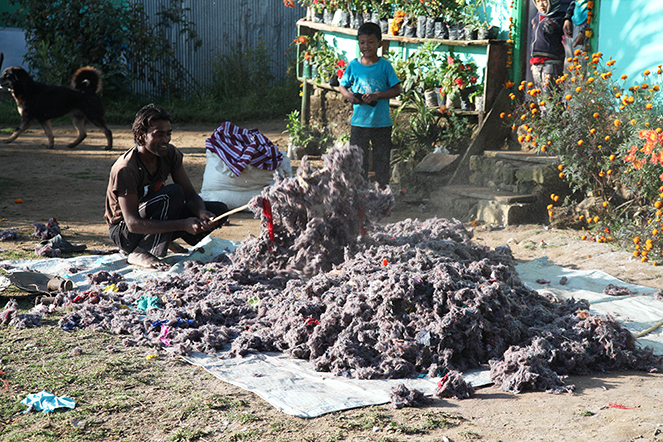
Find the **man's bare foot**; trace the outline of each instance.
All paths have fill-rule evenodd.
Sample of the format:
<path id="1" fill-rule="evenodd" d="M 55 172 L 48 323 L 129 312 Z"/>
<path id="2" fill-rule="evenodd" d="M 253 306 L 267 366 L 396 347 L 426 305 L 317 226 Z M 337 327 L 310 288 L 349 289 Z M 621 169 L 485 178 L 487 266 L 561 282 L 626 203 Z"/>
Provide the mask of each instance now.
<path id="1" fill-rule="evenodd" d="M 169 245 L 169 250 L 174 253 L 188 254 L 189 252 L 188 248 L 183 247 L 176 243 L 171 241 Z"/>
<path id="2" fill-rule="evenodd" d="M 134 265 L 146 268 L 157 269 L 163 265 L 160 260 L 148 252 L 142 249 L 137 248 L 128 255 L 127 259 L 128 263 Z"/>

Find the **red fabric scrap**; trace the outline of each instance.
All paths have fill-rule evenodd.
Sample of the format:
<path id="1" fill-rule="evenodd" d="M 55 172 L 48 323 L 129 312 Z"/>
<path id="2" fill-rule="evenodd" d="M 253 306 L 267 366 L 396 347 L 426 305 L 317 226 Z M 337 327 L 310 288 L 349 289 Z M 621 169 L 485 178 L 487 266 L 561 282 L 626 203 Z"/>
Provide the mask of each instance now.
<path id="1" fill-rule="evenodd" d="M 618 404 L 611 402 L 607 405 L 610 407 L 625 410 L 637 409 L 639 407 L 625 407 L 625 406 L 621 404 Z"/>
<path id="2" fill-rule="evenodd" d="M 274 242 L 274 229 L 273 218 L 272 214 L 271 205 L 268 199 L 264 198 L 262 201 L 263 213 L 267 219 L 267 226 L 270 239 L 271 242 Z"/>

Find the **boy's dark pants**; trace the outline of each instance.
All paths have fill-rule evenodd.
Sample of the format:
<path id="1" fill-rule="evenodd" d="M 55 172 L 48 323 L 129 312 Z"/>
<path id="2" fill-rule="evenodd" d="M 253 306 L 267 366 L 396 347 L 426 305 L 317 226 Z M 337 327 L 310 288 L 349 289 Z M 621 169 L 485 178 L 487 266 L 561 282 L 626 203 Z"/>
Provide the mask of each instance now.
<path id="1" fill-rule="evenodd" d="M 110 237 L 119 248 L 129 254 L 139 247 L 158 257 L 165 256 L 171 241 L 181 237 L 187 244 L 194 245 L 212 232 L 210 231 L 202 232 L 196 235 L 192 235 L 185 231 L 177 231 L 158 234 L 138 234 L 130 232 L 125 222 L 121 222 L 109 227 Z M 170 184 L 162 188 L 147 198 L 139 201 L 139 213 L 141 218 L 148 219 L 163 220 L 184 219 L 195 216 L 184 202 L 184 193 L 180 185 Z M 228 211 L 226 204 L 218 202 L 205 202 L 206 209 L 218 216 Z M 227 218 L 223 218 L 217 225 L 221 227 Z"/>
<path id="2" fill-rule="evenodd" d="M 373 128 L 351 126 L 350 144 L 360 147 L 364 151 L 363 162 L 364 177 L 367 178 L 369 169 L 369 147 L 373 148 L 373 169 L 377 182 L 382 186 L 388 185 L 390 180 L 390 154 L 392 147 L 391 137 L 392 131 L 392 127 Z"/>

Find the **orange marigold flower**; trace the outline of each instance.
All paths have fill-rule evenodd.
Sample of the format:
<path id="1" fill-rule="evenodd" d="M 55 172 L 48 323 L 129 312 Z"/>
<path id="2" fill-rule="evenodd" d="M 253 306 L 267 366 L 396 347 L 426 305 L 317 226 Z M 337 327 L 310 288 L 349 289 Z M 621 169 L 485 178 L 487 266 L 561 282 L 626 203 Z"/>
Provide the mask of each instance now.
<path id="1" fill-rule="evenodd" d="M 604 208 L 608 206 L 608 202 L 606 201 L 605 200 L 602 204 Z"/>
<path id="2" fill-rule="evenodd" d="M 653 108 L 653 104 L 651 103 L 649 103 L 645 106 L 647 110 L 651 110 Z"/>
<path id="3" fill-rule="evenodd" d="M 623 74 L 621 77 L 622 80 L 625 80 L 629 77 L 625 74 Z"/>
<path id="4" fill-rule="evenodd" d="M 590 129 L 590 134 L 592 134 L 592 135 L 596 133 L 596 129 L 595 128 L 591 128 L 593 129 Z"/>
<path id="5" fill-rule="evenodd" d="M 565 98 L 567 101 L 571 100 L 572 96 L 569 94 L 568 93 L 565 97 Z"/>
<path id="6" fill-rule="evenodd" d="M 601 171 L 600 171 L 598 175 L 600 176 L 598 177 L 602 177 L 605 176 L 605 172 Z"/>
<path id="7" fill-rule="evenodd" d="M 613 154 L 612 153 L 609 157 L 610 162 L 611 161 L 615 161 L 614 160 L 616 156 Z"/>
<path id="8" fill-rule="evenodd" d="M 648 70 L 646 70 L 642 73 L 646 76 L 650 75 L 650 71 Z"/>
<path id="9" fill-rule="evenodd" d="M 581 139 L 582 140 L 578 140 L 577 144 L 580 146 L 585 142 Z"/>
<path id="10" fill-rule="evenodd" d="M 662 201 L 659 200 L 654 203 L 654 207 L 657 209 L 661 209 L 663 206 L 663 201 Z"/>
<path id="11" fill-rule="evenodd" d="M 621 120 L 617 119 L 615 121 L 614 119 L 614 124 L 617 128 L 618 127 L 621 125 Z"/>
<path id="12" fill-rule="evenodd" d="M 605 141 L 609 141 L 610 140 L 610 136 L 608 135 L 606 135 L 605 139 L 604 137 Z"/>
<path id="13" fill-rule="evenodd" d="M 610 60 L 606 62 L 607 67 L 608 66 L 611 66 L 615 64 L 617 62 L 614 60 Z"/>
<path id="14" fill-rule="evenodd" d="M 599 113 L 597 112 L 596 111 L 593 115 L 593 117 L 596 118 L 594 119 L 599 118 Z"/>

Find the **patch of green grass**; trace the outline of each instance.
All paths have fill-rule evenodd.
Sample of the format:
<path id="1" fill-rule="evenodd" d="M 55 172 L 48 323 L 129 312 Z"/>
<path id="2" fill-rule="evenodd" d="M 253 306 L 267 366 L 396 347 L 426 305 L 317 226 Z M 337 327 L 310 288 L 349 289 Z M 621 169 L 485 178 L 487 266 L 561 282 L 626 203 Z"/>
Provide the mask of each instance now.
<path id="1" fill-rule="evenodd" d="M 249 423 L 256 422 L 262 420 L 261 418 L 249 412 L 229 412 L 228 415 L 230 418 L 239 423 L 244 425 Z"/>
<path id="2" fill-rule="evenodd" d="M 227 396 L 219 394 L 213 394 L 208 400 L 205 404 L 209 409 L 216 410 L 228 410 L 236 408 L 246 407 L 246 403 L 244 401 Z"/>
<path id="3" fill-rule="evenodd" d="M 595 413 L 589 410 L 583 410 L 579 412 L 579 416 L 583 417 L 587 417 L 595 415 Z"/>
<path id="4" fill-rule="evenodd" d="M 195 430 L 184 428 L 178 428 L 173 435 L 170 436 L 167 440 L 170 442 L 191 442 L 200 440 L 205 437 L 208 433 L 201 430 Z"/>
<path id="5" fill-rule="evenodd" d="M 258 431 L 256 430 L 247 430 L 249 431 L 239 432 L 232 434 L 228 440 L 231 442 L 235 442 L 249 440 L 253 438 L 258 435 Z"/>
<path id="6" fill-rule="evenodd" d="M 442 428 L 448 429 L 457 426 L 461 423 L 463 419 L 461 416 L 453 415 L 447 413 L 441 412 L 427 412 L 422 415 L 423 421 L 421 427 L 426 430 L 434 430 Z"/>

